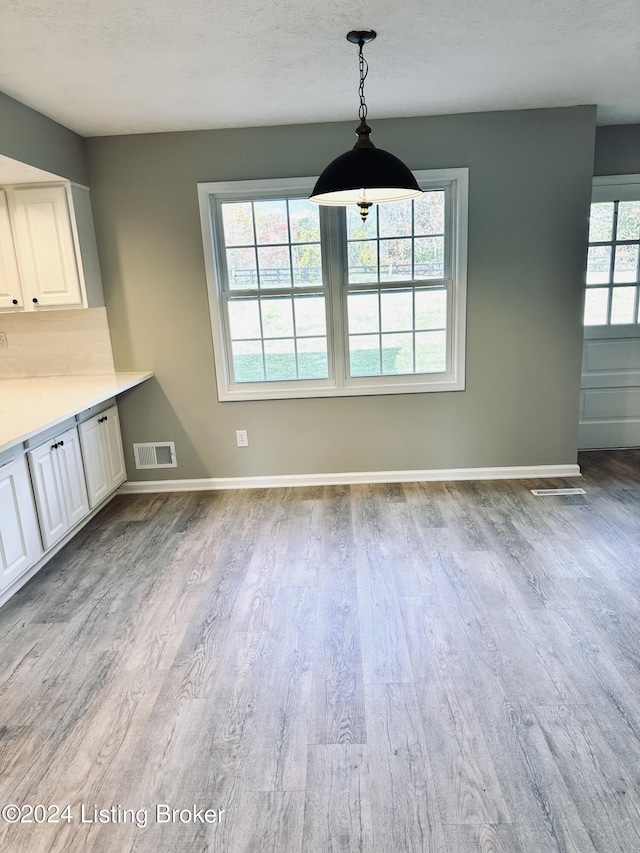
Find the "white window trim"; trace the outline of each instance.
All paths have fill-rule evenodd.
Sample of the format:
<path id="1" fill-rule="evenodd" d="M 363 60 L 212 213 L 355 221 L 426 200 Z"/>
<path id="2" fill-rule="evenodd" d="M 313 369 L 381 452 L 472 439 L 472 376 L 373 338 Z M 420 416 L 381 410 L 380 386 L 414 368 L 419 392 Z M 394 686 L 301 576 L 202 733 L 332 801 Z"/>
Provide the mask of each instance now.
<path id="1" fill-rule="evenodd" d="M 461 391 L 465 389 L 466 308 L 468 224 L 468 167 L 414 172 L 419 184 L 428 187 L 440 183 L 452 183 L 449 225 L 452 243 L 447 325 L 449 331 L 447 361 L 451 368 L 447 373 L 347 378 L 345 345 L 346 341 L 346 309 L 342 303 L 346 298 L 346 288 L 329 287 L 327 338 L 329 379 L 274 381 L 256 383 L 232 383 L 228 354 L 228 338 L 219 294 L 223 291 L 223 278 L 214 249 L 217 224 L 212 213 L 211 196 L 294 195 L 310 195 L 317 177 L 198 183 L 198 193 L 218 395 L 220 401 L 273 399 L 285 399 Z M 343 263 L 341 246 L 333 246 L 325 235 L 323 239 L 324 252 L 328 252 L 330 266 Z M 339 217 L 339 211 L 330 209 L 330 216 Z M 331 275 L 332 283 L 338 279 Z"/>
<path id="2" fill-rule="evenodd" d="M 598 176 L 593 178 L 592 195 L 591 202 L 602 202 L 619 200 L 622 201 L 634 201 L 639 198 L 640 190 L 640 174 L 627 174 L 629 175 L 605 176 Z"/>
<path id="3" fill-rule="evenodd" d="M 640 174 L 623 174 L 625 175 L 597 176 L 593 178 L 591 203 L 619 201 L 635 201 L 640 199 Z M 584 340 L 607 339 L 614 337 L 637 337 L 640 330 L 640 323 L 626 324 L 608 324 L 584 325 Z M 606 285 L 611 289 L 615 285 L 611 284 Z M 585 286 L 585 293 L 589 287 Z"/>

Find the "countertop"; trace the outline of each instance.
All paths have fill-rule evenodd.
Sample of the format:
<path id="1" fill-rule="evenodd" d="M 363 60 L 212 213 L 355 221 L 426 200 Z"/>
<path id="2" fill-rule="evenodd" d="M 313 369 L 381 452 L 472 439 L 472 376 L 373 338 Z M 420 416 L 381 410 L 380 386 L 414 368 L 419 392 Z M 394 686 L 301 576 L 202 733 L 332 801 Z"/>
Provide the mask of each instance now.
<path id="1" fill-rule="evenodd" d="M 0 380 L 0 453 L 77 414 L 145 381 L 153 376 L 152 372 L 131 372 L 94 375 L 84 375 L 49 377 L 34 377 Z"/>

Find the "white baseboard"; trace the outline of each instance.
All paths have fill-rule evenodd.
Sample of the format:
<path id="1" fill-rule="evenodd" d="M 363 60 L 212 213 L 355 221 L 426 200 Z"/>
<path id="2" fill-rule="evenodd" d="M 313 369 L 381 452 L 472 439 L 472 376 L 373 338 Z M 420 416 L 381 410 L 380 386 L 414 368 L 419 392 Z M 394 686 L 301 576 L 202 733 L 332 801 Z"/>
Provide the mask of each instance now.
<path id="1" fill-rule="evenodd" d="M 566 478 L 582 476 L 578 464 L 553 465 L 417 470 L 277 475 L 247 477 L 209 478 L 181 480 L 133 481 L 123 483 L 119 490 L 119 494 L 133 494 L 171 492 L 294 487 L 353 484 L 477 480 Z"/>

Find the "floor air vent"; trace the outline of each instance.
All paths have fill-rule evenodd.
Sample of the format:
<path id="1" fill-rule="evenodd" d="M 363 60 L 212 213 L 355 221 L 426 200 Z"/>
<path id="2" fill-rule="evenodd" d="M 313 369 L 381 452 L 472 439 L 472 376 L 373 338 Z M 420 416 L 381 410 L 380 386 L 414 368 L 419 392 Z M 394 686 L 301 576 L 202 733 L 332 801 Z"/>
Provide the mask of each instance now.
<path id="1" fill-rule="evenodd" d="M 560 488 L 558 489 L 530 489 L 531 493 L 536 496 L 558 496 L 581 495 L 587 494 L 585 490 L 581 488 Z"/>
<path id="2" fill-rule="evenodd" d="M 133 443 L 133 445 L 136 469 L 149 469 L 177 467 L 177 461 L 174 442 L 163 442 L 159 443 Z"/>

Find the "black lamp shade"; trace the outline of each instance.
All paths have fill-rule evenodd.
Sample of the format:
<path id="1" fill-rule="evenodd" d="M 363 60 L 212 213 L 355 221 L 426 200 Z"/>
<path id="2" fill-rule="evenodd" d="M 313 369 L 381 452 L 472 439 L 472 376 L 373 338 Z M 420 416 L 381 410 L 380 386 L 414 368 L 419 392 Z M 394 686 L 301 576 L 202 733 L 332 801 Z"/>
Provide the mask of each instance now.
<path id="1" fill-rule="evenodd" d="M 364 199 L 371 203 L 396 201 L 421 196 L 422 192 L 414 176 L 405 164 L 398 158 L 390 153 L 370 145 L 370 147 L 356 147 L 336 158 L 324 170 L 318 179 L 309 200 L 322 205 L 343 205 L 357 203 Z"/>

